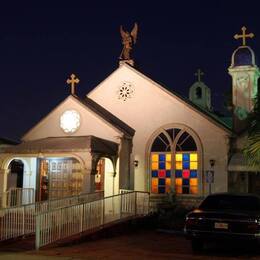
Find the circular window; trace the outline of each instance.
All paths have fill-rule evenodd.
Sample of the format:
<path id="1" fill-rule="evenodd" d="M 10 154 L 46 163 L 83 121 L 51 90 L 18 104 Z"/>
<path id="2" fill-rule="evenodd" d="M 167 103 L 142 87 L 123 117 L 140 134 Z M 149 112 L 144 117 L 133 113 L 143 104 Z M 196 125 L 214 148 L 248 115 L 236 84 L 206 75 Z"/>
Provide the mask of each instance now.
<path id="1" fill-rule="evenodd" d="M 80 115 L 77 111 L 73 110 L 67 110 L 61 115 L 60 120 L 60 126 L 65 133 L 73 133 L 79 128 L 80 124 Z"/>

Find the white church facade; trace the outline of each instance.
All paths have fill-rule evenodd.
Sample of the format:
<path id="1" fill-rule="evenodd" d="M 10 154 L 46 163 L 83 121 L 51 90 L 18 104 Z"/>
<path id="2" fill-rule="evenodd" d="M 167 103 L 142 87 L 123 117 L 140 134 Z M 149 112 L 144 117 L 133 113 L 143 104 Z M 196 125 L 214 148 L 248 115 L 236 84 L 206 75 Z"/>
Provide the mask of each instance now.
<path id="1" fill-rule="evenodd" d="M 5 148 L 0 154 L 0 193 L 12 187 L 31 188 L 36 189 L 36 198 L 40 200 L 53 199 L 88 192 L 104 190 L 105 196 L 117 194 L 121 189 L 147 191 L 155 198 L 161 198 L 170 192 L 175 192 L 178 198 L 192 202 L 199 200 L 211 192 L 226 192 L 232 187 L 232 191 L 248 191 L 248 181 L 235 186 L 241 172 L 248 178 L 250 172 L 256 172 L 235 159 L 241 155 L 241 140 L 230 124 L 212 111 L 209 88 L 199 79 L 190 89 L 190 99 L 186 99 L 168 90 L 135 68 L 132 62 L 120 61 L 120 66 L 82 99 L 73 94 L 69 96 L 27 133 L 23 137 L 20 145 Z M 239 116 L 234 124 L 243 124 L 243 108 L 250 112 L 256 92 L 259 69 L 252 61 L 256 58 L 249 47 L 241 46 L 234 53 L 229 71 L 233 79 L 233 106 Z M 214 171 L 214 179 L 210 186 L 207 177 L 208 171 Z M 16 172 L 12 163 L 20 165 L 20 178 Z M 244 75 L 243 88 L 236 82 Z M 243 94 L 246 88 L 251 95 Z"/>

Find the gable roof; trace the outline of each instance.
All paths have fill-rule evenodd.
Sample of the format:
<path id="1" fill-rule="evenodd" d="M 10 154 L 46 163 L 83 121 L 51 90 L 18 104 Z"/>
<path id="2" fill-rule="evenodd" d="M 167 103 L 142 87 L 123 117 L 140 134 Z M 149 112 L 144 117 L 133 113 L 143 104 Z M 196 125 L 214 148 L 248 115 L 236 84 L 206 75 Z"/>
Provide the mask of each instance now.
<path id="1" fill-rule="evenodd" d="M 7 138 L 1 137 L 0 138 L 0 145 L 4 144 L 11 145 L 15 145 L 20 143 L 17 141 L 12 140 Z"/>
<path id="2" fill-rule="evenodd" d="M 147 76 L 142 72 L 138 70 L 134 67 L 128 63 L 124 63 L 121 65 L 105 79 L 96 87 L 97 88 L 105 81 L 109 78 L 115 73 L 119 70 L 125 67 L 131 70 L 146 80 L 150 82 L 154 85 L 155 85 L 163 91 L 179 100 L 180 102 L 184 103 L 193 110 L 198 113 L 202 115 L 217 126 L 230 134 L 232 134 L 232 126 L 225 121 L 223 120 L 215 114 L 195 104 L 187 98 L 182 96 L 171 89 L 167 87 L 161 83 L 152 79 L 148 76 Z M 95 88 L 91 91 L 86 95 L 88 96 Z"/>
<path id="3" fill-rule="evenodd" d="M 70 98 L 84 106 L 93 112 L 100 117 L 106 122 L 111 125 L 118 130 L 123 133 L 126 137 L 131 138 L 135 135 L 135 130 L 122 121 L 104 108 L 100 105 L 98 104 L 94 101 L 89 98 L 82 99 L 75 95 L 69 95 L 67 98 L 60 103 L 34 126 L 30 129 L 23 135 L 22 139 L 41 123 L 46 117 L 60 105 Z"/>

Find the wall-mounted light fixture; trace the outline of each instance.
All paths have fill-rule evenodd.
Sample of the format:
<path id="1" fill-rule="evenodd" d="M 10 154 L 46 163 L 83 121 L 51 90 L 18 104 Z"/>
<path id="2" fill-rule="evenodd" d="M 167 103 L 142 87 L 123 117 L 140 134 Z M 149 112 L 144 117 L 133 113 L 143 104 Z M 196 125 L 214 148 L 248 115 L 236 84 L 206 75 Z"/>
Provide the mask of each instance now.
<path id="1" fill-rule="evenodd" d="M 215 164 L 216 160 L 215 162 L 215 159 L 210 159 L 209 162 L 210 162 L 210 166 L 213 168 Z"/>
<path id="2" fill-rule="evenodd" d="M 139 161 L 138 160 L 134 160 L 134 166 L 137 167 L 138 167 Z"/>

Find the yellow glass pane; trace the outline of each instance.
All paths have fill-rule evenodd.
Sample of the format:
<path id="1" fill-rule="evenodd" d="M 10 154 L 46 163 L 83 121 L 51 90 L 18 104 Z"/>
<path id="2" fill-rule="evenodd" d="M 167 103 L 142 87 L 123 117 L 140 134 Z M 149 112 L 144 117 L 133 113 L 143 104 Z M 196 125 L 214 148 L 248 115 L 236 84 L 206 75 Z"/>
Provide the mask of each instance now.
<path id="1" fill-rule="evenodd" d="M 197 186 L 198 184 L 198 179 L 196 178 L 190 178 L 190 186 Z"/>
<path id="2" fill-rule="evenodd" d="M 182 186 L 175 186 L 176 195 L 177 194 L 182 194 Z"/>
<path id="3" fill-rule="evenodd" d="M 176 186 L 182 186 L 182 178 L 176 178 L 175 181 Z"/>
<path id="4" fill-rule="evenodd" d="M 152 154 L 152 162 L 158 162 L 159 158 L 159 155 L 157 154 Z"/>
<path id="5" fill-rule="evenodd" d="M 152 162 L 152 170 L 158 170 L 158 162 Z"/>
<path id="6" fill-rule="evenodd" d="M 197 170 L 198 168 L 198 163 L 196 162 L 190 162 L 190 170 Z"/>
<path id="7" fill-rule="evenodd" d="M 197 161 L 198 159 L 198 155 L 195 153 L 191 153 L 190 156 L 190 161 Z"/>
<path id="8" fill-rule="evenodd" d="M 176 170 L 182 170 L 182 161 L 176 161 Z"/>
<path id="9" fill-rule="evenodd" d="M 182 155 L 183 154 L 177 153 L 175 157 L 175 160 L 178 161 L 182 161 Z"/>
<path id="10" fill-rule="evenodd" d="M 171 154 L 166 154 L 166 160 L 167 162 L 171 162 Z"/>
<path id="11" fill-rule="evenodd" d="M 198 192 L 198 187 L 196 186 L 190 186 L 190 193 L 193 194 L 197 194 Z"/>
<path id="12" fill-rule="evenodd" d="M 171 179 L 170 178 L 166 178 L 166 192 L 170 192 L 171 190 Z"/>
<path id="13" fill-rule="evenodd" d="M 152 178 L 151 189 L 153 193 L 158 193 L 158 179 L 156 178 Z"/>
<path id="14" fill-rule="evenodd" d="M 171 168 L 171 162 L 166 162 L 166 170 L 170 170 Z"/>

